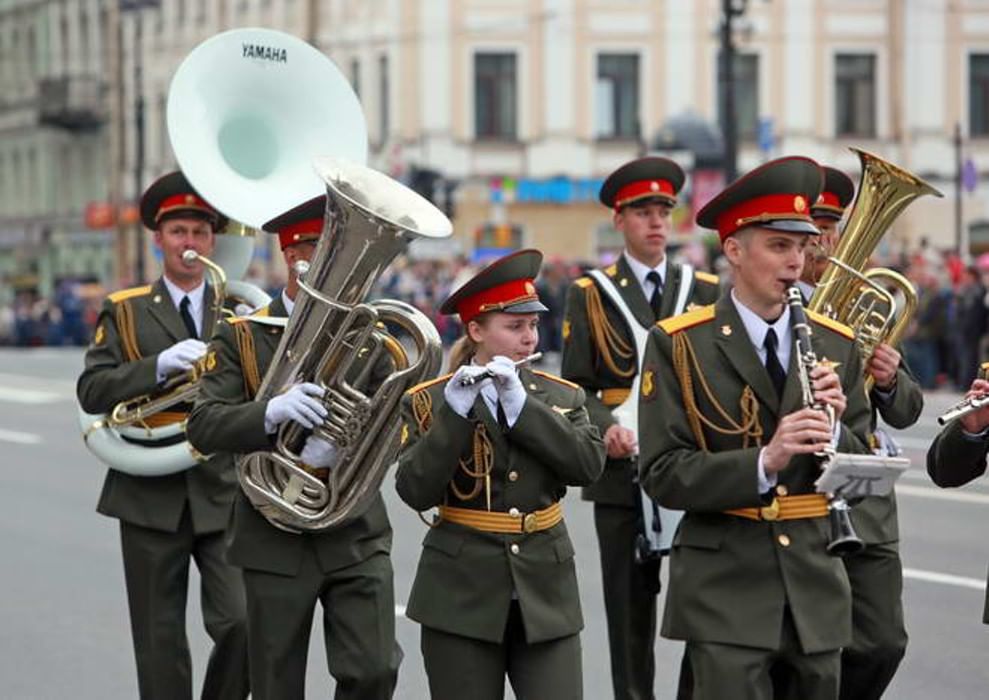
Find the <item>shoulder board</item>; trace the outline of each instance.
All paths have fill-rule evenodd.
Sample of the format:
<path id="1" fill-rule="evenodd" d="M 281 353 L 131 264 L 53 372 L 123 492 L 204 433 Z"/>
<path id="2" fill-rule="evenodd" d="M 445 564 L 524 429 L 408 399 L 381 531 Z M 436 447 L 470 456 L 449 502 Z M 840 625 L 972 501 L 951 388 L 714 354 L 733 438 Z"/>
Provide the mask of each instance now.
<path id="1" fill-rule="evenodd" d="M 543 378 L 568 387 L 574 389 L 582 389 L 579 385 L 555 375 L 539 370 L 532 369 L 531 372 Z"/>
<path id="2" fill-rule="evenodd" d="M 590 287 L 594 284 L 592 279 L 588 277 L 579 277 L 575 282 L 578 287 L 586 289 L 586 288 Z"/>
<path id="3" fill-rule="evenodd" d="M 709 321 L 714 319 L 715 315 L 715 308 L 713 304 L 702 306 L 682 314 L 659 321 L 656 325 L 669 335 L 672 335 L 678 332 Z"/>
<path id="4" fill-rule="evenodd" d="M 694 275 L 695 279 L 711 284 L 715 284 L 716 285 L 720 283 L 720 278 L 716 275 L 711 273 L 700 271 L 695 270 Z"/>
<path id="5" fill-rule="evenodd" d="M 150 294 L 153 288 L 151 284 L 143 286 L 120 290 L 109 295 L 110 302 L 117 303 L 125 300 Z"/>
<path id="6" fill-rule="evenodd" d="M 449 374 L 442 375 L 434 379 L 423 382 L 412 387 L 405 391 L 406 395 L 412 395 L 441 382 L 446 382 L 454 373 L 447 373 Z"/>
<path id="7" fill-rule="evenodd" d="M 617 273 L 617 264 L 612 264 L 605 268 L 604 271 L 609 277 L 614 277 Z"/>
<path id="8" fill-rule="evenodd" d="M 819 325 L 823 326 L 851 340 L 854 340 L 854 332 L 849 326 L 808 309 L 806 313 L 809 318 Z"/>

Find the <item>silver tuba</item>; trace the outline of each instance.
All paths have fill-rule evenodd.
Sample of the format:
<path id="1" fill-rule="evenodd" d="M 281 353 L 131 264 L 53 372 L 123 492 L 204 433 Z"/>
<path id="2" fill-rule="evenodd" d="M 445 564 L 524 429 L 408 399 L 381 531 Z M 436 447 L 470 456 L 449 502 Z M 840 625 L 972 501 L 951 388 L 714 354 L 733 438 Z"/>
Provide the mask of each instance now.
<path id="1" fill-rule="evenodd" d="M 291 531 L 314 531 L 337 527 L 362 514 L 376 493 L 399 447 L 398 403 L 407 389 L 437 374 L 443 357 L 438 332 L 426 316 L 406 303 L 390 300 L 364 302 L 375 281 L 393 259 L 415 238 L 443 238 L 452 234 L 451 222 L 433 205 L 397 181 L 365 166 L 323 156 L 314 163 L 328 193 L 324 228 L 312 260 L 300 276 L 299 295 L 277 351 L 255 398 L 264 402 L 302 380 L 322 385 L 329 417 L 312 432 L 338 446 L 338 463 L 324 477 L 302 463 L 299 456 L 308 433 L 294 422 L 284 423 L 278 431 L 274 450 L 251 453 L 238 459 L 238 478 L 249 500 L 273 525 Z M 373 370 L 389 357 L 395 370 L 372 391 L 365 388 Z"/>

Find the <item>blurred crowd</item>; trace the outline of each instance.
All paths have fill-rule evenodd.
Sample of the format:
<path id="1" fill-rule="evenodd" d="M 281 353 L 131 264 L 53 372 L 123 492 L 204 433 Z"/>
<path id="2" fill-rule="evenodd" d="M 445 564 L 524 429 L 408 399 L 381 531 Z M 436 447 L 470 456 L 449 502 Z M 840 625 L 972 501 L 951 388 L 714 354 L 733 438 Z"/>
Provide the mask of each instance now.
<path id="1" fill-rule="evenodd" d="M 917 309 L 905 332 L 902 349 L 911 369 L 925 388 L 966 388 L 975 376 L 981 361 L 989 356 L 989 252 L 967 265 L 955 251 L 936 250 L 923 238 L 917 246 L 873 261 L 903 274 L 917 290 Z M 0 308 L 0 344 L 26 346 L 57 345 L 86 345 L 92 333 L 105 291 L 98 283 L 62 280 L 51 298 L 41 297 L 31 290 L 17 292 L 12 304 Z M 435 324 L 446 347 L 461 334 L 458 319 L 438 313 L 441 302 L 481 267 L 460 256 L 452 259 L 430 260 L 398 259 L 379 280 L 371 297 L 401 299 L 423 311 Z M 567 290 L 570 282 L 596 263 L 547 257 L 537 284 L 539 295 L 549 310 L 540 319 L 540 350 L 547 354 L 561 351 L 561 330 Z M 721 259 L 708 266 L 725 280 L 727 271 Z M 692 253 L 690 262 L 705 267 Z"/>

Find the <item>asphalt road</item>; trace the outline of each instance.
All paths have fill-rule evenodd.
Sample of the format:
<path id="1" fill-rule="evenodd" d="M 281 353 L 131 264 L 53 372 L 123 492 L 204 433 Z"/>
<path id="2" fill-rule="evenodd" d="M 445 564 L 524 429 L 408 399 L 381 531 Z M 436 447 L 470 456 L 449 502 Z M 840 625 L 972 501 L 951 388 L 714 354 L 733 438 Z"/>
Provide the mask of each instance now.
<path id="1" fill-rule="evenodd" d="M 84 448 L 77 428 L 74 380 L 81 367 L 80 351 L 43 349 L 31 351 L 0 350 L 0 642 L 0 699 L 98 698 L 102 700 L 137 697 L 137 691 L 116 522 L 94 513 L 104 469 Z M 989 482 L 984 481 L 956 491 L 941 491 L 928 482 L 924 469 L 924 453 L 937 428 L 934 417 L 959 396 L 941 393 L 930 395 L 921 423 L 898 435 L 914 465 L 898 487 L 905 577 L 905 610 L 911 639 L 906 658 L 886 697 L 907 700 L 984 698 L 989 694 L 989 627 L 981 622 L 989 548 Z M 573 491 L 565 501 L 567 523 L 575 543 L 586 626 L 583 634 L 585 698 L 610 698 L 609 668 L 599 565 L 590 507 Z M 425 526 L 395 495 L 391 475 L 383 488 L 395 531 L 394 559 L 397 601 L 403 604 L 409 591 Z M 396 698 L 427 698 L 416 624 L 404 618 L 398 608 L 398 638 L 405 652 Z M 310 651 L 308 677 L 309 697 L 331 697 L 332 682 L 327 674 L 320 625 L 316 621 Z M 198 601 L 198 579 L 193 572 L 188 617 L 196 681 L 200 681 L 209 646 L 202 627 Z M 656 649 L 658 663 L 657 698 L 672 698 L 681 645 L 660 639 Z"/>

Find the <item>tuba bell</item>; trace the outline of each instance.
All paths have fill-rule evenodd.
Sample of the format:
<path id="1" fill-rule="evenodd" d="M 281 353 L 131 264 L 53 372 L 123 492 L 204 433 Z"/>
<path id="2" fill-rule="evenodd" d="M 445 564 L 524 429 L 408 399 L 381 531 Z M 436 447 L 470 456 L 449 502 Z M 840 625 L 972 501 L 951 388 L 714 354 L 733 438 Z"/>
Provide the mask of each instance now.
<path id="1" fill-rule="evenodd" d="M 443 356 L 438 332 L 426 316 L 410 305 L 395 300 L 364 302 L 373 284 L 390 262 L 414 239 L 447 237 L 453 231 L 449 220 L 428 201 L 392 178 L 366 167 L 335 158 L 318 157 L 315 166 L 326 186 L 327 206 L 323 230 L 312 259 L 299 278 L 299 294 L 279 346 L 255 398 L 264 402 L 302 380 L 322 386 L 329 417 L 312 433 L 335 443 L 340 458 L 323 478 L 298 458 L 308 433 L 291 421 L 280 426 L 273 450 L 251 453 L 238 459 L 238 478 L 249 500 L 274 526 L 291 531 L 313 531 L 338 527 L 366 511 L 399 447 L 398 405 L 406 389 L 437 375 Z M 365 391 L 365 381 L 382 358 L 390 358 L 395 370 L 376 389 Z"/>
<path id="2" fill-rule="evenodd" d="M 853 329 L 863 368 L 877 346 L 882 343 L 894 345 L 901 339 L 916 309 L 917 294 L 912 284 L 898 272 L 884 268 L 865 269 L 869 259 L 884 234 L 903 209 L 920 196 L 929 195 L 941 197 L 941 193 L 917 176 L 864 150 L 851 148 L 859 156 L 862 172 L 853 208 L 836 248 L 808 305 L 810 310 L 840 321 Z M 898 289 L 904 300 L 903 308 L 898 308 L 896 297 L 888 288 Z M 866 392 L 871 389 L 873 379 L 866 375 Z"/>

